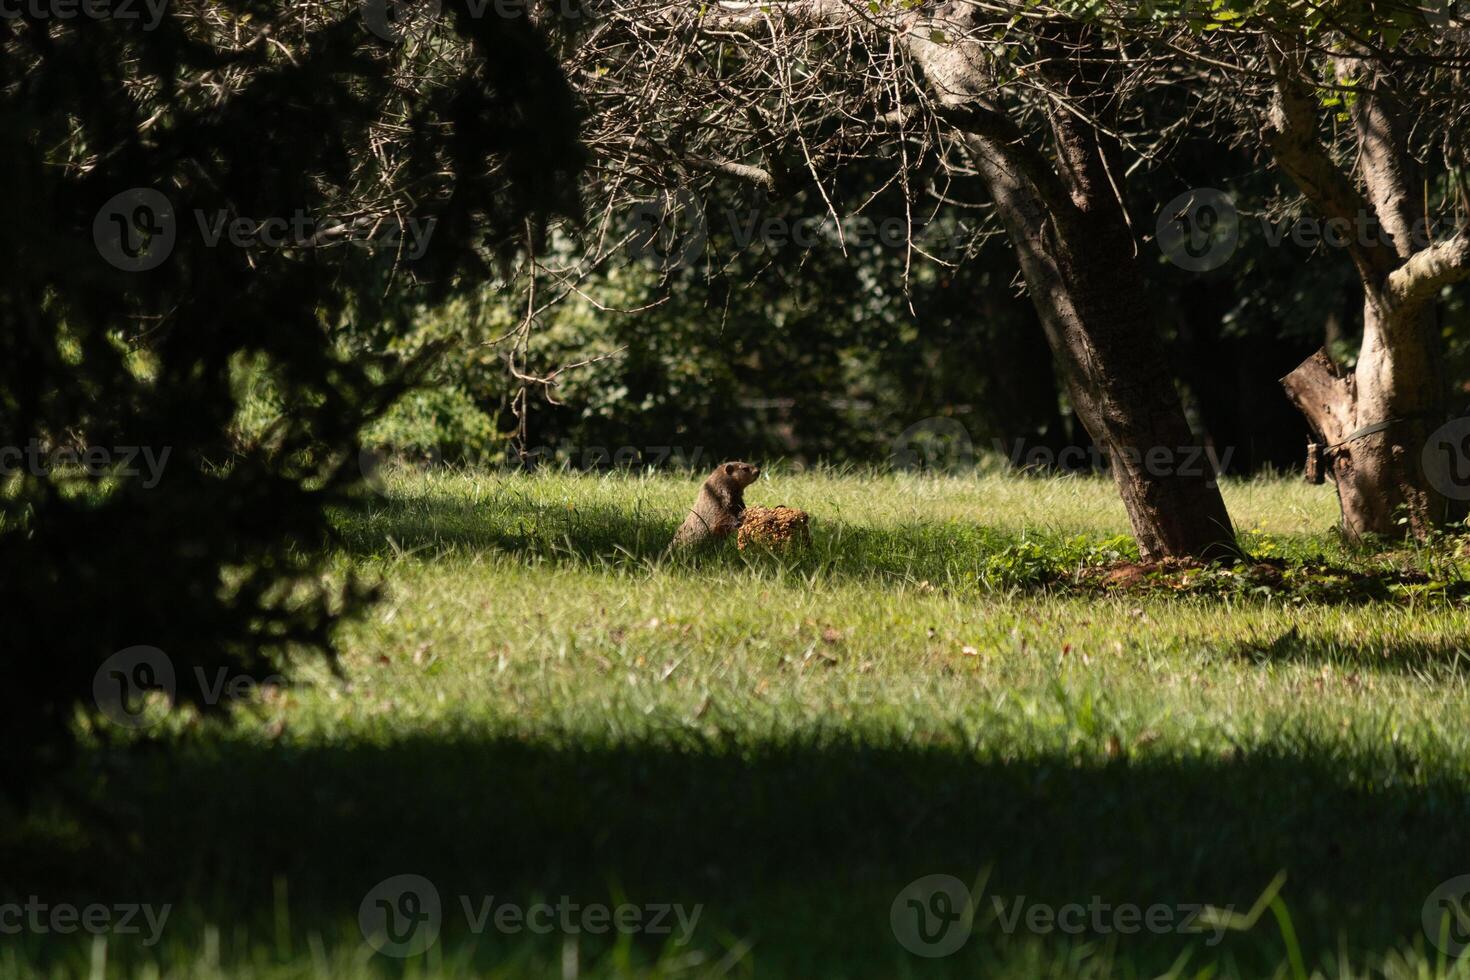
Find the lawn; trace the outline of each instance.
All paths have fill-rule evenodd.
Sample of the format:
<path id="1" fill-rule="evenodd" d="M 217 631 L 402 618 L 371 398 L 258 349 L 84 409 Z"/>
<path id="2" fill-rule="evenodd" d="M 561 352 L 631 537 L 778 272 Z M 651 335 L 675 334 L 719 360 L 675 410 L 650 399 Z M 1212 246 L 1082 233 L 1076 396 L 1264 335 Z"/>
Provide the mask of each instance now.
<path id="1" fill-rule="evenodd" d="M 0 975 L 320 976 L 330 975 L 911 977 L 1442 976 L 1456 964 L 1425 935 L 1423 913 L 1470 871 L 1470 618 L 1454 542 L 1385 553 L 1349 552 L 1333 539 L 1333 491 L 1287 478 L 1226 483 L 1226 498 L 1249 551 L 1286 569 L 1284 582 L 1210 571 L 1211 588 L 1105 584 L 1076 572 L 1130 556 L 1123 509 L 1105 479 L 790 472 L 774 466 L 746 495 L 750 503 L 796 505 L 813 514 L 813 546 L 803 553 L 662 553 L 699 483 L 696 476 L 393 472 L 360 512 L 341 515 L 331 574 L 381 582 L 383 599 L 341 635 L 340 674 L 307 663 L 228 725 L 173 719 L 134 735 L 104 729 L 88 739 L 75 784 L 104 786 L 98 797 L 0 827 L 0 892 L 51 903 L 170 906 L 159 934 L 0 934 Z M 375 951 L 363 935 L 359 912 L 439 925 L 433 945 L 402 958 Z"/>

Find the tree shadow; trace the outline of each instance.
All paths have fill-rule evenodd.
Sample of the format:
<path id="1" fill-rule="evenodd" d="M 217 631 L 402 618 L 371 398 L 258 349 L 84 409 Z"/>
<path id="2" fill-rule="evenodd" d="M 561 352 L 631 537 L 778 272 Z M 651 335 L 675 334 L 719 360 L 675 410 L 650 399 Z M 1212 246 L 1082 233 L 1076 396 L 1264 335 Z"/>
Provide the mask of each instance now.
<path id="1" fill-rule="evenodd" d="M 607 505 L 560 505 L 539 503 L 517 494 L 487 504 L 440 498 L 387 503 L 368 513 L 339 521 L 339 546 L 357 558 L 408 552 L 498 552 L 530 562 L 547 562 L 587 567 L 658 566 L 676 570 L 770 565 L 859 579 L 926 579 L 937 582 L 954 573 L 971 575 L 983 559 L 1020 540 L 1016 533 L 965 522 L 917 522 L 880 528 L 821 518 L 815 526 L 812 546 L 784 555 L 762 550 L 742 553 L 730 538 L 687 550 L 670 551 L 669 544 L 684 515 Z"/>
<path id="2" fill-rule="evenodd" d="M 1352 568 L 1329 564 L 1308 548 L 1301 562 L 1248 563 L 1229 575 L 1152 568 L 1129 561 L 1132 540 L 1118 536 L 1102 539 L 1093 531 L 1055 527 L 1012 530 L 958 520 L 918 521 L 886 525 L 853 524 L 838 518 L 814 518 L 811 545 L 780 554 L 761 548 L 741 552 L 731 538 L 673 552 L 668 547 L 683 514 L 633 504 L 549 504 L 513 491 L 474 501 L 442 495 L 388 500 L 375 509 L 340 519 L 338 546 L 357 558 L 402 554 L 499 554 L 530 564 L 550 564 L 599 569 L 659 569 L 676 573 L 778 569 L 806 576 L 889 583 L 920 582 L 972 591 L 995 591 L 1073 595 L 1085 599 L 1166 597 L 1170 600 L 1221 601 L 1260 607 L 1283 601 L 1316 606 L 1352 606 L 1401 601 L 1430 587 L 1427 575 L 1358 562 Z M 1439 582 L 1435 601 L 1462 601 L 1470 595 L 1470 581 Z M 1111 581 L 1119 576 L 1129 579 L 1118 586 Z M 1196 574 L 1194 585 L 1182 580 Z"/>
<path id="3" fill-rule="evenodd" d="M 695 735 L 670 743 L 466 737 L 405 737 L 382 744 L 227 741 L 176 746 L 151 755 L 87 759 L 92 773 L 111 772 L 103 805 L 125 818 L 117 833 L 56 847 L 54 830 L 32 824 L 0 834 L 0 901 L 34 893 L 86 902 L 157 900 L 181 907 L 179 919 L 268 926 L 288 885 L 292 928 L 362 944 L 353 931 L 364 895 L 386 878 L 411 873 L 432 880 L 444 904 L 444 947 L 493 960 L 505 936 L 473 937 L 459 896 L 522 904 L 547 901 L 702 905 L 694 943 L 716 959 L 738 942 L 754 942 L 762 972 L 788 976 L 841 961 L 822 975 L 898 976 L 919 962 L 896 941 L 889 912 L 901 888 L 926 874 L 950 874 L 969 885 L 988 870 L 974 941 L 960 954 L 924 968 L 971 976 L 1018 944 L 1115 943 L 1136 962 L 1162 971 L 1186 948 L 1271 968 L 1285 956 L 1271 920 L 1216 949 L 1179 928 L 1184 911 L 1204 903 L 1247 910 L 1278 871 L 1288 872 L 1285 896 L 1309 959 L 1338 948 L 1379 951 L 1414 940 L 1425 901 L 1437 884 L 1470 870 L 1469 801 L 1461 774 L 1393 749 L 1353 756 L 1340 746 L 1301 745 L 1296 751 L 1087 761 L 1055 754 L 1018 759 L 980 758 L 961 746 L 917 744 L 883 737 L 729 744 Z M 1096 903 L 1174 908 L 1173 927 L 1158 933 L 1089 927 L 1082 936 L 1001 923 L 1018 908 Z"/>
<path id="4" fill-rule="evenodd" d="M 680 521 L 673 518 L 610 505 L 580 505 L 573 507 L 537 502 L 518 494 L 488 502 L 439 498 L 386 501 L 338 521 L 338 546 L 354 556 L 380 556 L 404 552 L 464 551 L 471 553 L 500 552 L 532 559 L 584 565 L 652 561 L 662 556 Z"/>
<path id="5" fill-rule="evenodd" d="M 1378 671 L 1388 670 L 1436 676 L 1464 676 L 1470 673 L 1470 640 L 1459 642 L 1447 640 L 1390 640 L 1367 642 L 1319 636 L 1304 638 L 1295 626 L 1277 635 L 1262 635 L 1239 641 L 1226 648 L 1226 655 L 1255 664 L 1328 664 L 1339 667 Z"/>

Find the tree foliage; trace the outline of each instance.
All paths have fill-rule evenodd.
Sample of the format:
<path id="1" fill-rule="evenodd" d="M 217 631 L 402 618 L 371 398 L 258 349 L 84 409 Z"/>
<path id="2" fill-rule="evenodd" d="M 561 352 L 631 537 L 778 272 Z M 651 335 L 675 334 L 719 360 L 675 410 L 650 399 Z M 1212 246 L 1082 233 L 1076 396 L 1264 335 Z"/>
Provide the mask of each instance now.
<path id="1" fill-rule="evenodd" d="M 18 791 L 67 751 L 77 710 L 95 716 L 100 665 L 119 649 L 147 646 L 161 651 L 174 678 L 122 676 L 109 682 L 147 682 L 206 711 L 224 706 L 210 694 L 218 675 L 261 679 L 294 653 L 331 653 L 334 623 L 359 608 L 368 591 L 323 575 L 328 507 L 350 504 L 357 480 L 357 433 L 405 385 L 405 371 L 343 355 L 329 328 L 345 316 L 373 319 L 385 283 L 420 281 L 441 292 L 510 255 L 548 214 L 574 212 L 582 156 L 572 95 L 538 27 L 527 20 L 471 18 L 467 7 L 449 5 L 446 31 L 428 44 L 394 42 L 371 32 L 355 9 L 294 8 L 242 2 L 174 3 L 154 30 L 120 19 L 81 21 L 27 16 L 0 21 L 0 173 L 13 204 L 0 247 L 8 284 L 0 301 L 0 445 L 35 450 L 0 481 L 0 590 L 11 618 L 0 698 L 0 790 Z M 242 437 L 239 378 L 250 372 L 271 379 L 283 411 Z M 125 447 L 142 447 L 167 460 L 156 481 L 128 475 Z M 401 231 L 430 222 L 432 238 L 410 271 Z"/>

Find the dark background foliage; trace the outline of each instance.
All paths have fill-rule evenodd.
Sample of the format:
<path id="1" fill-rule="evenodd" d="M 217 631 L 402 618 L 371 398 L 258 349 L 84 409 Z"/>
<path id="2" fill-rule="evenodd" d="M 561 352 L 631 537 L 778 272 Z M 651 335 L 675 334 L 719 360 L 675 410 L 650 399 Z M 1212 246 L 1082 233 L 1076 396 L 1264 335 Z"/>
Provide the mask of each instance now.
<path id="1" fill-rule="evenodd" d="M 74 705 L 92 703 L 94 673 L 112 652 L 139 644 L 160 648 L 172 662 L 179 699 L 213 709 L 196 680 L 224 669 L 239 677 L 264 677 L 292 652 L 330 653 L 333 623 L 366 597 L 361 587 L 321 575 L 328 505 L 348 505 L 357 479 L 357 432 L 411 381 L 415 364 L 346 357 L 328 327 L 346 317 L 373 323 L 392 314 L 377 301 L 396 260 L 392 248 L 235 246 L 207 240 L 195 217 L 353 216 L 383 198 L 388 181 L 403 189 L 397 214 L 438 221 L 422 271 L 430 297 L 465 276 L 482 277 L 543 214 L 574 212 L 581 155 L 571 94 L 539 35 L 523 20 L 457 18 L 462 55 L 396 124 L 412 136 L 391 173 L 376 171 L 384 122 L 401 100 L 392 70 L 398 49 L 365 31 L 357 14 L 305 24 L 269 3 L 176 5 L 154 31 L 116 20 L 0 20 L 0 174 L 11 206 L 0 246 L 7 286 L 0 294 L 0 443 L 51 455 L 62 449 L 145 447 L 168 459 L 156 487 L 107 468 L 16 466 L 0 485 L 0 595 L 5 596 L 7 677 L 0 689 L 0 792 L 18 792 L 68 750 Z M 94 221 L 116 196 L 137 189 L 156 191 L 171 205 L 177 241 L 157 268 L 134 272 L 115 267 L 94 241 Z M 285 412 L 247 439 L 240 432 L 239 376 L 248 371 L 267 378 Z M 138 214 L 128 205 L 133 245 L 143 246 L 160 213 Z"/>

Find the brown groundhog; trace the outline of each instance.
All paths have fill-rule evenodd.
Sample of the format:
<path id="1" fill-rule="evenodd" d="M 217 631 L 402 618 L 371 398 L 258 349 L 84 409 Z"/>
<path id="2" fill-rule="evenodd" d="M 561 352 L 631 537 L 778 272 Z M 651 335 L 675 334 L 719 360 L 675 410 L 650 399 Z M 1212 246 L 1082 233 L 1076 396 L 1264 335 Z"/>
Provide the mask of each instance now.
<path id="1" fill-rule="evenodd" d="M 703 542 L 712 537 L 725 537 L 735 532 L 739 527 L 745 508 L 742 490 L 757 479 L 761 472 L 758 467 L 744 462 L 733 461 L 719 464 L 701 487 L 693 507 L 673 539 L 673 546 L 685 546 Z"/>

